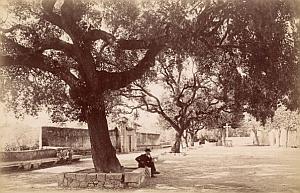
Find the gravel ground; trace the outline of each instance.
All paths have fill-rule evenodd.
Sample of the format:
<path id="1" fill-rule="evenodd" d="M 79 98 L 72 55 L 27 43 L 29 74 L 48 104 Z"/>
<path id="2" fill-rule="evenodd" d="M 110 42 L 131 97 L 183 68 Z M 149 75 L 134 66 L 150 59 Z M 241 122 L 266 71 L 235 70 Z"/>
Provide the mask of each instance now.
<path id="1" fill-rule="evenodd" d="M 113 190 L 105 190 L 81 189 L 75 190 L 63 189 L 57 188 L 57 174 L 64 172 L 70 172 L 93 167 L 91 159 L 84 159 L 74 164 L 23 172 L 18 172 L 7 174 L 1 174 L 0 179 L 0 192 L 102 192 L 203 192 L 207 193 L 236 192 L 243 192 L 250 193 L 254 192 L 273 193 L 300 193 L 300 149 L 281 148 L 271 147 L 249 147 L 206 147 L 190 149 L 179 155 L 164 153 L 166 149 L 153 151 L 153 155 L 159 155 L 159 159 L 156 165 L 161 174 L 155 178 L 151 178 L 144 187 L 137 189 Z M 134 159 L 139 153 L 117 155 L 124 166 L 136 166 Z"/>

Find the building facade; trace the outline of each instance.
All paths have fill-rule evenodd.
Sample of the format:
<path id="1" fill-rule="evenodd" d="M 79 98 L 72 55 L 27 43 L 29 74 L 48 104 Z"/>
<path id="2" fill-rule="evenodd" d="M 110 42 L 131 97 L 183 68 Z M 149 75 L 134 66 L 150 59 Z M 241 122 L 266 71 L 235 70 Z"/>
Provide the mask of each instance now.
<path id="1" fill-rule="evenodd" d="M 160 134 L 152 133 L 139 132 L 138 130 L 141 126 L 134 123 L 130 124 L 128 119 L 124 118 L 119 121 L 113 129 L 109 130 L 110 139 L 117 152 L 130 152 L 139 150 L 143 150 L 145 148 L 160 148 Z M 42 127 L 40 137 L 40 149 L 47 147 L 70 147 L 77 151 L 90 151 L 91 147 L 89 136 L 88 129 L 78 128 L 51 127 Z"/>

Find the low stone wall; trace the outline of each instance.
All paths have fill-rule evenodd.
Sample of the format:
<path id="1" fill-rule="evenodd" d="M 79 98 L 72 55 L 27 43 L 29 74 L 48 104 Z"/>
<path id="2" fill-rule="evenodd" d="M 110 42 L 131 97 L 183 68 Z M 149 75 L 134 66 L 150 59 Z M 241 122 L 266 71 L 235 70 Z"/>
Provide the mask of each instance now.
<path id="1" fill-rule="evenodd" d="M 22 161 L 30 160 L 34 160 L 46 158 L 51 158 L 56 157 L 57 153 L 58 152 L 54 149 L 47 149 L 43 150 L 34 150 L 16 151 L 4 152 L 0 152 L 0 160 L 3 162 Z"/>
<path id="2" fill-rule="evenodd" d="M 26 170 L 37 169 L 41 167 L 47 167 L 52 166 L 56 164 L 66 164 L 71 163 L 79 160 L 83 157 L 80 155 L 75 155 L 73 154 L 71 149 L 69 148 L 59 148 L 51 149 L 53 148 L 49 149 L 37 150 L 17 151 L 5 152 L 0 152 L 0 161 L 1 159 L 0 166 L 0 171 L 5 171 Z"/>
<path id="3" fill-rule="evenodd" d="M 136 135 L 136 142 L 137 148 L 141 148 L 148 147 L 148 148 L 153 147 L 151 148 L 159 147 L 160 145 L 160 134 L 152 133 L 147 133 L 137 132 Z"/>
<path id="4" fill-rule="evenodd" d="M 218 146 L 219 145 L 218 142 L 211 142 L 205 141 L 205 143 L 201 145 L 203 145 L 205 147 Z"/>
<path id="5" fill-rule="evenodd" d="M 232 141 L 232 145 L 235 146 L 244 146 L 253 145 L 253 138 L 251 137 L 228 137 L 227 140 L 231 140 Z"/>
<path id="6" fill-rule="evenodd" d="M 145 149 L 146 148 L 155 149 L 159 149 L 163 146 L 159 145 L 138 145 L 136 150 L 139 151 L 144 151 Z"/>
<path id="7" fill-rule="evenodd" d="M 138 168 L 131 171 L 126 171 L 123 173 L 97 173 L 90 170 L 74 172 L 75 173 L 64 173 L 59 176 L 58 187 L 74 188 L 116 188 L 137 187 L 141 187 L 144 183 L 146 178 L 151 176 L 149 168 Z"/>

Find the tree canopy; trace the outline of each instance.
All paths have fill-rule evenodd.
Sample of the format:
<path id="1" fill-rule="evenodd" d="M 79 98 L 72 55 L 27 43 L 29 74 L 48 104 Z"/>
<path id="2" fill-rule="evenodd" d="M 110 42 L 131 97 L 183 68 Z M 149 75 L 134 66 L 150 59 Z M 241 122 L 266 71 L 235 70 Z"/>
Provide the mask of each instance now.
<path id="1" fill-rule="evenodd" d="M 47 108 L 53 119 L 59 121 L 71 118 L 87 122 L 90 133 L 94 165 L 97 171 L 113 172 L 120 171 L 121 168 L 109 139 L 106 115 L 112 105 L 113 93 L 148 74 L 150 68 L 155 66 L 157 56 L 164 58 L 172 52 L 192 58 L 206 72 L 215 71 L 224 82 L 225 93 L 235 99 L 235 103 L 242 107 L 259 119 L 263 120 L 272 115 L 278 102 L 281 101 L 291 108 L 297 108 L 299 104 L 299 88 L 298 83 L 299 67 L 298 56 L 299 32 L 296 28 L 294 1 L 268 0 L 216 0 L 144 1 L 125 0 L 121 1 L 105 0 L 101 1 L 49 0 L 13 0 L 7 2 L 7 17 L 1 22 L 0 31 L 1 42 L 0 47 L 1 99 L 18 114 L 30 113 L 34 115 L 42 108 Z"/>
<path id="2" fill-rule="evenodd" d="M 159 41 L 164 46 L 175 51 L 187 54 L 201 60 L 205 57 L 222 54 L 225 61 L 223 65 L 231 79 L 236 68 L 241 69 L 245 76 L 239 82 L 233 80 L 241 92 L 236 91 L 248 106 L 249 111 L 257 117 L 266 118 L 282 96 L 288 96 L 290 106 L 294 107 L 298 100 L 298 94 L 296 78 L 299 70 L 297 63 L 295 44 L 299 41 L 295 33 L 294 9 L 292 1 L 264 1 L 250 0 L 241 2 L 237 1 L 196 1 L 103 1 L 96 4 L 92 1 L 65 3 L 53 1 L 21 1 L 15 0 L 9 2 L 8 11 L 10 22 L 3 22 L 1 32 L 2 52 L 1 61 L 6 67 L 1 71 L 8 79 L 4 88 L 14 88 L 5 99 L 11 103 L 17 113 L 30 112 L 34 114 L 39 110 L 41 105 L 46 104 L 55 119 L 64 113 L 66 117 L 78 119 L 80 111 L 67 94 L 69 89 L 86 86 L 88 77 L 80 72 L 78 52 L 83 52 L 74 49 L 74 40 L 85 43 L 85 49 L 92 52 L 87 60 L 93 60 L 97 70 L 94 75 L 98 72 L 109 81 L 117 77 L 125 79 L 121 81 L 111 81 L 118 85 L 111 86 L 110 90 L 117 89 L 125 86 L 132 81 L 129 77 L 134 77 L 132 67 L 137 64 L 143 52 L 135 50 L 149 48 L 151 40 Z M 208 68 L 212 68 L 215 64 L 209 61 L 204 65 Z M 123 78 L 119 73 L 125 70 Z M 30 65 L 20 65 L 29 61 Z M 17 60 L 18 64 L 11 67 Z M 155 49 L 157 53 L 161 49 Z M 108 73 L 114 71 L 114 75 Z M 12 84 L 21 82 L 23 84 Z M 98 88 L 104 90 L 109 88 Z"/>

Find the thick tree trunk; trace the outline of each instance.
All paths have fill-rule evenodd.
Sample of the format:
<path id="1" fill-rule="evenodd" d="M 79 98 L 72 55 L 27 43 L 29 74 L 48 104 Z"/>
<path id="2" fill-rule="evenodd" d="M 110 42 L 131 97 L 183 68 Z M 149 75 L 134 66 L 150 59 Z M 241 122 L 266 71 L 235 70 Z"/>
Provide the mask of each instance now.
<path id="1" fill-rule="evenodd" d="M 186 146 L 187 147 L 189 147 L 188 140 L 188 134 L 187 134 L 182 138 L 184 138 Z"/>
<path id="2" fill-rule="evenodd" d="M 253 133 L 254 133 L 255 141 L 256 144 L 255 145 L 259 146 L 260 145 L 259 140 L 257 133 L 257 130 L 256 129 L 252 129 Z"/>
<path id="3" fill-rule="evenodd" d="M 289 133 L 289 129 L 286 129 L 286 142 L 285 146 L 287 149 L 288 145 Z"/>
<path id="4" fill-rule="evenodd" d="M 177 132 L 175 138 L 175 142 L 171 149 L 172 152 L 175 153 L 180 153 L 181 138 L 181 135 L 183 135 Z"/>
<path id="5" fill-rule="evenodd" d="M 281 129 L 279 129 L 278 132 L 278 144 L 277 144 L 279 148 L 281 146 L 280 142 L 281 144 Z"/>
<path id="6" fill-rule="evenodd" d="M 225 129 L 223 128 L 221 128 L 221 140 L 222 146 L 225 146 L 226 136 Z"/>
<path id="7" fill-rule="evenodd" d="M 116 151 L 112 144 L 110 140 L 104 104 L 99 107 L 95 107 L 91 109 L 87 112 L 87 121 L 90 138 L 92 155 L 94 166 L 96 171 L 99 172 L 109 173 L 110 172 L 114 173 L 115 172 L 121 172 L 122 168 L 119 161 L 116 156 Z"/>
<path id="8" fill-rule="evenodd" d="M 191 134 L 190 132 L 191 140 L 191 146 L 194 146 L 195 136 L 196 135 L 192 132 Z"/>

